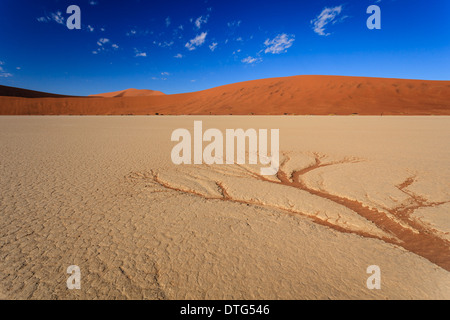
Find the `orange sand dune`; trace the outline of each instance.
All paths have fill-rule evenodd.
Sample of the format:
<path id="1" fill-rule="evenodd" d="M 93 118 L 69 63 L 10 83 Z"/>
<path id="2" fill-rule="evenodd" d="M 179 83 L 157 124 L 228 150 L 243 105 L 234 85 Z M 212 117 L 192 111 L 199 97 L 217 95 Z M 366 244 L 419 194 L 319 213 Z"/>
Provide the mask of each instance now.
<path id="1" fill-rule="evenodd" d="M 74 98 L 39 98 L 35 99 L 12 97 L 0 97 L 0 114 L 5 115 L 151 115 L 158 114 L 179 115 L 183 114 L 190 115 L 250 115 L 280 115 L 285 114 L 310 115 L 327 115 L 331 114 L 342 115 L 358 114 L 363 115 L 450 115 L 450 81 L 434 81 L 332 76 L 295 76 L 293 77 L 265 79 L 232 84 L 197 92 L 171 95 L 160 95 L 131 97 L 126 95 L 112 99 L 94 97 Z"/>
<path id="2" fill-rule="evenodd" d="M 128 89 L 126 90 L 118 91 L 114 92 L 92 95 L 90 96 L 97 97 L 103 97 L 107 98 L 108 97 L 112 97 L 116 98 L 119 97 L 133 97 L 162 95 L 166 95 L 163 92 L 143 89 L 144 90 L 134 89 Z"/>

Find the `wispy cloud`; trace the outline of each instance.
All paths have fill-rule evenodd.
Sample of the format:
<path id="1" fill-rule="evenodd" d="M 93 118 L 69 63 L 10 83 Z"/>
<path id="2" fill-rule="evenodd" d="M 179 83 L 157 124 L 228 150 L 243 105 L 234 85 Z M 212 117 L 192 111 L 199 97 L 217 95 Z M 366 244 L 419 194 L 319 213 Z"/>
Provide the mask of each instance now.
<path id="1" fill-rule="evenodd" d="M 199 35 L 198 35 L 185 44 L 185 47 L 190 51 L 197 49 L 195 48 L 201 46 L 205 41 L 206 35 L 207 37 L 207 32 L 203 32 Z"/>
<path id="2" fill-rule="evenodd" d="M 286 34 L 279 34 L 273 39 L 272 40 L 268 39 L 264 42 L 265 47 L 266 45 L 265 53 L 279 54 L 287 51 L 288 48 L 290 48 L 295 40 L 295 36 L 293 35 L 289 36 Z"/>
<path id="3" fill-rule="evenodd" d="M 154 33 L 146 29 L 142 29 L 134 27 L 131 30 L 126 33 L 126 36 L 130 37 L 135 36 L 145 36 L 149 34 L 149 33 L 152 34 Z"/>
<path id="4" fill-rule="evenodd" d="M 262 61 L 262 58 L 257 57 L 253 57 L 249 56 L 249 57 L 242 59 L 241 62 L 248 64 L 252 64 L 257 63 Z"/>
<path id="5" fill-rule="evenodd" d="M 102 46 L 107 43 L 111 41 L 107 38 L 101 38 L 97 41 L 97 45 L 101 47 Z"/>
<path id="6" fill-rule="evenodd" d="M 57 13 L 49 13 L 51 14 L 43 17 L 41 17 L 37 18 L 37 21 L 42 22 L 52 22 L 52 21 L 62 25 L 66 24 L 65 23 L 65 19 L 62 15 L 62 12 L 60 11 L 55 12 Z"/>
<path id="7" fill-rule="evenodd" d="M 179 59 L 183 58 L 183 55 L 179 53 L 178 54 L 174 56 L 174 58 L 178 58 Z"/>
<path id="8" fill-rule="evenodd" d="M 166 77 L 170 76 L 170 73 L 168 72 L 162 72 L 160 73 L 162 77 L 152 77 L 152 80 L 161 80 L 165 81 L 169 79 Z"/>
<path id="9" fill-rule="evenodd" d="M 171 47 L 174 43 L 174 41 L 166 42 L 168 41 L 161 42 L 153 41 L 153 45 L 154 44 L 158 46 L 163 48 L 167 47 Z"/>
<path id="10" fill-rule="evenodd" d="M 87 28 L 89 32 L 93 32 L 94 31 L 94 27 L 93 27 L 90 25 L 88 25 Z"/>
<path id="11" fill-rule="evenodd" d="M 6 78 L 14 76 L 10 73 L 6 72 L 2 66 L 3 65 L 4 65 L 6 64 L 2 61 L 0 61 L 0 78 Z"/>
<path id="12" fill-rule="evenodd" d="M 132 36 L 136 35 L 137 31 L 133 29 L 126 33 L 127 36 Z"/>
<path id="13" fill-rule="evenodd" d="M 165 20 L 166 27 L 169 27 L 171 23 L 171 21 L 170 17 L 167 17 Z"/>
<path id="14" fill-rule="evenodd" d="M 202 24 L 206 24 L 208 21 L 209 15 L 204 18 L 202 17 L 204 16 L 200 16 L 200 17 L 196 19 L 194 23 L 198 30 L 199 29 L 200 29 Z"/>
<path id="15" fill-rule="evenodd" d="M 97 49 L 91 52 L 94 54 L 99 54 L 99 53 L 108 51 L 111 49 L 117 50 L 120 47 L 116 44 L 111 42 L 110 39 L 106 38 L 100 38 L 97 42 Z"/>
<path id="16" fill-rule="evenodd" d="M 218 45 L 218 43 L 214 42 L 210 45 L 209 46 L 210 50 L 214 52 L 215 48 L 216 49 Z"/>
<path id="17" fill-rule="evenodd" d="M 239 27 L 242 21 L 238 20 L 240 21 L 232 21 L 227 23 L 227 26 L 230 28 L 235 28 Z"/>
<path id="18" fill-rule="evenodd" d="M 147 57 L 147 53 L 145 52 L 143 52 L 139 50 L 136 48 L 134 48 L 135 56 L 136 57 Z"/>
<path id="19" fill-rule="evenodd" d="M 343 17 L 340 21 L 336 18 L 341 14 L 343 6 L 341 4 L 340 6 L 332 7 L 328 8 L 328 7 L 324 8 L 322 11 L 315 19 L 311 20 L 311 24 L 313 25 L 313 29 L 315 33 L 322 36 L 326 36 L 330 35 L 330 33 L 326 33 L 325 30 L 326 26 L 330 23 L 334 24 L 341 21 L 347 17 Z"/>

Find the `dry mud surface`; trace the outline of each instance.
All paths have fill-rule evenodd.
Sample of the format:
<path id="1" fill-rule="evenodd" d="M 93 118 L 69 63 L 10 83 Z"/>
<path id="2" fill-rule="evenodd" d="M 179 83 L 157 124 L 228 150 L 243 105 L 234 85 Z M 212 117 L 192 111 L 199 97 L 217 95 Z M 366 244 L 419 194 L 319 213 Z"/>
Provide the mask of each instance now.
<path id="1" fill-rule="evenodd" d="M 450 299 L 450 117 L 314 117 L 310 116 L 266 117 L 233 116 L 123 117 L 4 117 L 0 122 L 0 298 L 15 299 Z M 202 120 L 204 128 L 280 129 L 280 170 L 276 176 L 266 177 L 259 175 L 259 165 L 173 165 L 170 156 L 174 142 L 169 141 L 172 131 L 178 128 L 193 129 L 193 120 Z M 81 290 L 68 290 L 66 268 L 77 264 L 81 270 Z M 381 270 L 381 290 L 368 290 L 366 268 L 377 264 Z"/>

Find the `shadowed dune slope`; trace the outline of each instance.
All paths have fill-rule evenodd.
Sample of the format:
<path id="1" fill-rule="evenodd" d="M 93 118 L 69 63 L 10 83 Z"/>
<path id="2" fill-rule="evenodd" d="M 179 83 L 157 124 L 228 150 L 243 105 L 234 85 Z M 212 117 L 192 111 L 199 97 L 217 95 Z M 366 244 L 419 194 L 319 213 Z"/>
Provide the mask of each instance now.
<path id="1" fill-rule="evenodd" d="M 264 79 L 232 84 L 197 92 L 169 95 L 130 96 L 130 91 L 112 93 L 111 96 L 120 96 L 113 99 L 95 97 L 75 98 L 45 98 L 33 99 L 13 97 L 0 97 L 0 114 L 5 115 L 152 115 L 157 114 L 180 115 L 247 115 L 251 114 L 262 115 L 281 115 L 286 114 L 309 115 L 348 115 L 352 114 L 369 115 L 450 115 L 450 81 L 433 81 L 333 76 L 295 76 L 293 77 Z"/>
<path id="2" fill-rule="evenodd" d="M 11 97 L 32 98 L 63 98 L 74 97 L 72 96 L 55 94 L 37 91 L 6 86 L 0 85 L 0 97 Z"/>

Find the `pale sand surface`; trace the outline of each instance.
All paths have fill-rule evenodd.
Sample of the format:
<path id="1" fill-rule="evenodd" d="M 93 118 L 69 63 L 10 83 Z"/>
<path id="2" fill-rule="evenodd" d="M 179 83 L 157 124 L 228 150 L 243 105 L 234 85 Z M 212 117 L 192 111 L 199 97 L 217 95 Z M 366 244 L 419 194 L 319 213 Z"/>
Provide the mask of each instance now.
<path id="1" fill-rule="evenodd" d="M 449 211 L 450 193 L 450 117 L 252 117 L 246 116 L 144 117 L 30 117 L 0 117 L 0 298 L 17 299 L 224 299 L 450 299 Z M 177 128 L 193 129 L 193 120 L 203 120 L 203 129 L 280 128 L 280 148 L 283 165 L 277 177 L 260 177 L 259 166 L 220 165 L 178 166 L 172 165 L 170 134 Z M 82 290 L 68 290 L 66 268 L 71 265 L 79 265 L 82 275 Z M 381 269 L 381 290 L 368 290 L 366 268 L 377 264 Z"/>

